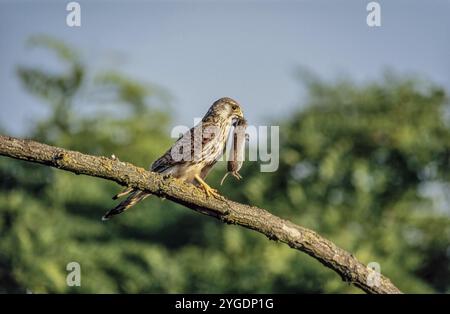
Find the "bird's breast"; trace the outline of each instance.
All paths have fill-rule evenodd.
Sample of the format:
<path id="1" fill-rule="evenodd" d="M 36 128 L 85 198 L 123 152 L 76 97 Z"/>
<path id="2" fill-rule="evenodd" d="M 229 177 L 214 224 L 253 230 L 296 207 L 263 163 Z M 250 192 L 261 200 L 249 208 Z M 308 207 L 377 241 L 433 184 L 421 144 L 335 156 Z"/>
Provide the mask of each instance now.
<path id="1" fill-rule="evenodd" d="M 210 165 L 216 162 L 222 156 L 228 136 L 229 131 L 231 126 L 231 122 L 218 128 L 219 132 L 212 137 L 210 141 L 205 144 L 202 153 L 202 162 L 206 165 Z"/>

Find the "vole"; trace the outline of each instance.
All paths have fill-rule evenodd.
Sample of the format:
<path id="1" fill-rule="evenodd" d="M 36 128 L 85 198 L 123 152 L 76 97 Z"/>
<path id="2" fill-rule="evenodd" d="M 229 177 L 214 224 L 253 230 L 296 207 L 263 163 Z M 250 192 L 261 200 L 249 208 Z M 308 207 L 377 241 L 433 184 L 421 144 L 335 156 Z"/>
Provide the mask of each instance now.
<path id="1" fill-rule="evenodd" d="M 222 185 L 226 177 L 230 174 L 239 180 L 243 178 L 238 172 L 241 168 L 243 164 L 245 157 L 245 147 L 246 139 L 248 139 L 248 134 L 246 134 L 247 122 L 244 118 L 237 120 L 234 126 L 232 141 L 232 146 L 230 152 L 229 159 L 227 165 L 227 172 L 224 176 L 221 181 L 221 185 Z"/>

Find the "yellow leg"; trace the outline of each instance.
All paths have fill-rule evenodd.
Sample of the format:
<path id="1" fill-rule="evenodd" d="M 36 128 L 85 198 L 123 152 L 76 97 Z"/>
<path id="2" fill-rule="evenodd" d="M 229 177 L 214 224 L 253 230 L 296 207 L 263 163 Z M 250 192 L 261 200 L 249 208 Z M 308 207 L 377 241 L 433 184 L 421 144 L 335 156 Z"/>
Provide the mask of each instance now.
<path id="1" fill-rule="evenodd" d="M 210 187 L 199 175 L 195 175 L 195 178 L 199 183 L 201 187 L 205 192 L 208 198 L 209 197 L 211 196 L 220 197 L 220 195 L 217 190 Z"/>

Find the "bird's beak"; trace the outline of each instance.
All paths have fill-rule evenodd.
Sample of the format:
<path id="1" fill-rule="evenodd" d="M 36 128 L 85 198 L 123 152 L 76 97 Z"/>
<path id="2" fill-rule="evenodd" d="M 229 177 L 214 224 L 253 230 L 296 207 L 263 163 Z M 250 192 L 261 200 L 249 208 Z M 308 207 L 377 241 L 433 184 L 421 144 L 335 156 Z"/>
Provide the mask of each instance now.
<path id="1" fill-rule="evenodd" d="M 235 113 L 240 119 L 244 118 L 243 113 L 241 109 L 242 108 L 238 108 L 235 112 Z"/>

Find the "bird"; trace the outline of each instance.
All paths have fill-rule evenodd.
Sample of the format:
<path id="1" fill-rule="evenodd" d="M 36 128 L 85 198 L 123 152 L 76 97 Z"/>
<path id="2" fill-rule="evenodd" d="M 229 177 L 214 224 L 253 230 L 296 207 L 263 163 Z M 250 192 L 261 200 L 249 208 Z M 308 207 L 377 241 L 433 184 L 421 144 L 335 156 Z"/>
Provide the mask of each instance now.
<path id="1" fill-rule="evenodd" d="M 205 182 L 205 178 L 224 152 L 229 135 L 231 127 L 244 118 L 243 112 L 239 103 L 231 98 L 227 97 L 223 97 L 215 101 L 204 116 L 201 121 L 184 134 L 159 158 L 151 164 L 150 171 L 156 172 L 167 176 L 171 176 L 192 184 L 203 189 L 207 197 L 219 197 L 219 193 Z M 125 211 L 139 202 L 148 197 L 152 193 L 130 187 L 128 187 L 113 197 L 114 200 L 127 195 L 129 196 L 115 207 L 107 212 L 101 219 L 106 220 Z"/>

